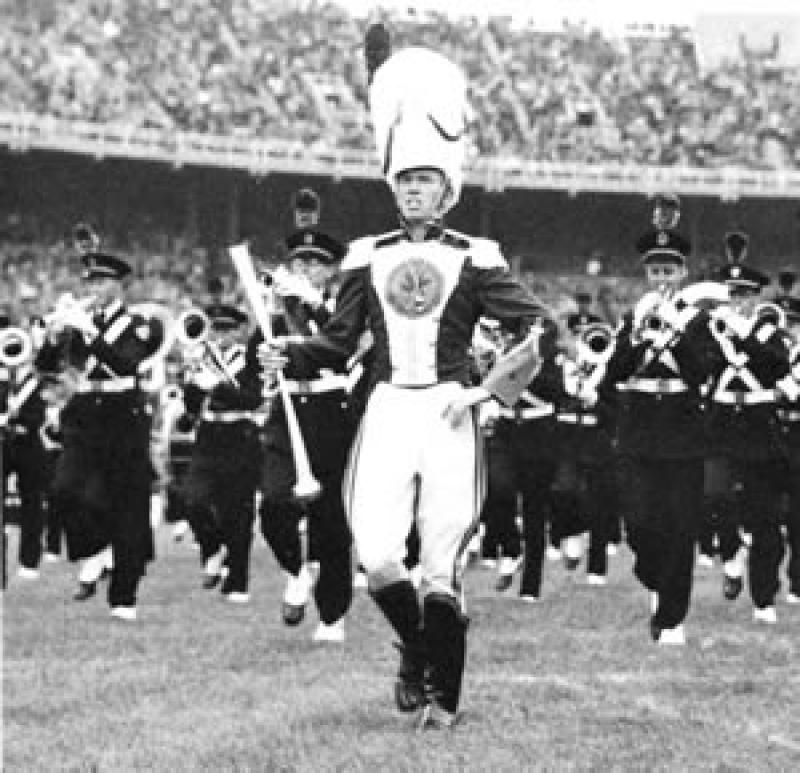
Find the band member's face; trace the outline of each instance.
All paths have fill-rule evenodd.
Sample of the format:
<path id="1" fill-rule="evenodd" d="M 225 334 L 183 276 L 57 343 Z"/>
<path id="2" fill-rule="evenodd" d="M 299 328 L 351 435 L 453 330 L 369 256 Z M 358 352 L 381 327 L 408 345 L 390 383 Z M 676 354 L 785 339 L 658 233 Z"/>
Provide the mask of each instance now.
<path id="1" fill-rule="evenodd" d="M 102 278 L 97 278 L 90 280 L 86 283 L 88 294 L 95 296 L 99 305 L 103 306 L 109 303 L 113 300 L 121 297 L 122 293 L 122 288 L 118 280 L 106 277 Z"/>
<path id="2" fill-rule="evenodd" d="M 228 328 L 224 328 L 212 327 L 211 336 L 215 344 L 224 349 L 238 342 L 240 333 L 240 328 L 236 327 Z"/>
<path id="3" fill-rule="evenodd" d="M 751 289 L 735 286 L 730 289 L 731 302 L 731 306 L 737 311 L 744 316 L 749 316 L 754 312 L 755 308 L 761 301 L 760 293 Z"/>
<path id="4" fill-rule="evenodd" d="M 668 290 L 676 288 L 687 277 L 687 268 L 683 265 L 668 261 L 661 262 L 656 261 L 645 264 L 645 277 L 648 285 L 655 289 L 664 290 Z"/>
<path id="5" fill-rule="evenodd" d="M 438 217 L 440 213 L 439 209 L 446 189 L 446 180 L 444 175 L 436 169 L 421 168 L 401 171 L 395 178 L 395 194 L 398 208 L 402 217 L 408 222 L 412 223 L 417 222 L 423 223 Z"/>

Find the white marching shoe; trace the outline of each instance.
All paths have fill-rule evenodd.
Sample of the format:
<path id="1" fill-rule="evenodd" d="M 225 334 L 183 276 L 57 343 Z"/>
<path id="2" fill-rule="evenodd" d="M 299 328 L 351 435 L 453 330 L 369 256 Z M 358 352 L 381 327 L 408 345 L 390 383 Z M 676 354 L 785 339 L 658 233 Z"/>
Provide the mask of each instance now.
<path id="1" fill-rule="evenodd" d="M 603 575 L 591 573 L 586 574 L 586 584 L 592 586 L 606 586 L 608 583 L 607 577 Z"/>
<path id="2" fill-rule="evenodd" d="M 657 640 L 659 645 L 666 645 L 681 646 L 686 644 L 685 630 L 683 624 L 679 624 L 672 628 L 662 629 Z"/>
<path id="3" fill-rule="evenodd" d="M 40 573 L 38 569 L 20 566 L 17 571 L 17 575 L 20 579 L 29 580 L 36 580 L 40 578 Z"/>
<path id="4" fill-rule="evenodd" d="M 283 621 L 286 625 L 293 626 L 297 625 L 304 619 L 305 609 L 313 584 L 313 579 L 307 567 L 304 563 L 296 577 L 287 573 L 287 584 L 285 589 L 281 607 Z"/>
<path id="5" fill-rule="evenodd" d="M 777 623 L 777 614 L 774 605 L 761 608 L 755 608 L 753 614 L 754 621 L 772 625 Z"/>
<path id="6" fill-rule="evenodd" d="M 313 642 L 328 643 L 343 643 L 345 640 L 344 618 L 343 617 L 330 624 L 326 624 L 320 621 L 312 636 Z"/>
<path id="7" fill-rule="evenodd" d="M 223 594 L 223 597 L 227 602 L 235 604 L 247 604 L 250 600 L 250 594 L 247 592 L 235 591 L 231 591 Z"/>
<path id="8" fill-rule="evenodd" d="M 134 622 L 137 618 L 137 610 L 135 606 L 117 606 L 111 608 L 110 615 L 115 618 L 128 622 Z"/>
<path id="9" fill-rule="evenodd" d="M 785 599 L 786 603 L 793 605 L 800 604 L 800 595 L 790 591 L 791 592 L 787 592 Z"/>

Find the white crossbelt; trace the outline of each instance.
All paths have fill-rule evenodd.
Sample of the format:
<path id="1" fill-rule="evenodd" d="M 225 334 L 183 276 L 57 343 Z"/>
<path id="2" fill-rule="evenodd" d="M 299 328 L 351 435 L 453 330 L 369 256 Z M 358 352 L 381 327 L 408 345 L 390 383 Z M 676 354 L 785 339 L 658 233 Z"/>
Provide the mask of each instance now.
<path id="1" fill-rule="evenodd" d="M 202 414 L 202 420 L 207 422 L 218 423 L 233 423 L 239 421 L 255 421 L 253 412 L 249 411 L 214 411 L 206 409 Z"/>
<path id="2" fill-rule="evenodd" d="M 76 391 L 79 393 L 91 393 L 95 392 L 108 393 L 118 393 L 136 389 L 137 382 L 135 377 L 130 376 L 111 379 L 88 379 L 79 383 Z"/>
<path id="3" fill-rule="evenodd" d="M 346 374 L 336 374 L 317 379 L 309 380 L 284 380 L 288 394 L 299 395 L 318 394 L 332 391 L 343 390 L 347 391 L 350 386 L 350 382 Z"/>
<path id="4" fill-rule="evenodd" d="M 632 378 L 627 382 L 617 385 L 618 391 L 631 391 L 643 393 L 658 394 L 676 394 L 685 392 L 689 390 L 688 385 L 680 379 L 674 378 Z"/>
<path id="5" fill-rule="evenodd" d="M 715 392 L 712 398 L 713 402 L 722 404 L 733 405 L 751 405 L 775 403 L 779 399 L 779 394 L 776 390 L 768 389 L 769 390 L 747 391 L 719 391 Z"/>

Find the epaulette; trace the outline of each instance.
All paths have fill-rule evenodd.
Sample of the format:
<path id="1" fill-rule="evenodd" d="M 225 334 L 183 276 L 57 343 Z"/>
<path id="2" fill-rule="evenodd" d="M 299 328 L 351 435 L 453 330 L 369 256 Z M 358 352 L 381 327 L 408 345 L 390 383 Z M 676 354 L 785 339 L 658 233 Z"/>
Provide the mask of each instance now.
<path id="1" fill-rule="evenodd" d="M 340 265 L 340 271 L 349 271 L 361 268 L 364 268 L 370 264 L 375 247 L 376 239 L 381 239 L 386 237 L 366 236 L 350 242 L 346 253 Z"/>
<path id="2" fill-rule="evenodd" d="M 451 247 L 464 250 L 469 248 L 471 244 L 470 238 L 465 235 L 458 232 L 448 229 L 443 233 L 442 242 L 448 246 Z"/>
<path id="3" fill-rule="evenodd" d="M 376 238 L 373 245 L 374 249 L 378 249 L 396 244 L 404 240 L 406 236 L 402 230 L 397 230 L 380 236 Z"/>
<path id="4" fill-rule="evenodd" d="M 471 237 L 468 241 L 468 248 L 470 251 L 468 258 L 474 267 L 480 269 L 507 269 L 508 265 L 500 250 L 499 244 L 495 241 L 490 239 L 479 237 Z"/>

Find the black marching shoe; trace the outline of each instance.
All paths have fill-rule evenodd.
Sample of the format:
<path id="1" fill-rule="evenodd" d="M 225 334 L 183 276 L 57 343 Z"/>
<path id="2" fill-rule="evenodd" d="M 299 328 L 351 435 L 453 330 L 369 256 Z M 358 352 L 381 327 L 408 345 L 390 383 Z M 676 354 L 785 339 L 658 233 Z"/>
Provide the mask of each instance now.
<path id="1" fill-rule="evenodd" d="M 723 576 L 723 594 L 724 598 L 731 601 L 737 599 L 743 588 L 743 579 L 740 577 L 731 577 L 725 574 Z"/>
<path id="2" fill-rule="evenodd" d="M 79 582 L 79 586 L 72 598 L 76 601 L 83 601 L 87 600 L 96 594 L 96 582 Z"/>
<path id="3" fill-rule="evenodd" d="M 458 717 L 457 709 L 459 704 L 466 653 L 466 634 L 468 620 L 461 612 L 456 600 L 448 595 L 434 593 L 427 596 L 423 608 L 423 631 L 428 661 L 426 676 L 426 700 L 418 725 L 420 730 L 432 728 L 449 728 L 456 724 Z"/>
<path id="4" fill-rule="evenodd" d="M 394 692 L 397 708 L 403 712 L 412 712 L 424 706 L 426 701 L 425 690 L 425 674 L 426 662 L 424 654 L 424 649 L 420 646 L 415 647 L 399 643 L 394 644 L 401 654 L 401 663 L 397 673 Z"/>

